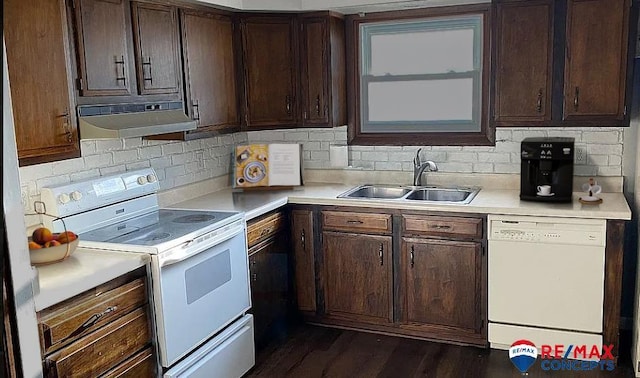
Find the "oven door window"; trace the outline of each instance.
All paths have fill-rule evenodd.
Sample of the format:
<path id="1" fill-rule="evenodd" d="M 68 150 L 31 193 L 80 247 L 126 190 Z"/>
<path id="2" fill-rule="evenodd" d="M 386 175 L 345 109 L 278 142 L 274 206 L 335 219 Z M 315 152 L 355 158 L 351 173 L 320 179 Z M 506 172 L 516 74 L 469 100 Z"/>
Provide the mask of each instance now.
<path id="1" fill-rule="evenodd" d="M 171 365 L 244 313 L 250 306 L 250 298 L 246 239 L 243 231 L 232 238 L 179 262 L 160 267 L 154 263 L 154 285 L 158 284 L 156 278 L 159 277 L 159 291 L 154 291 L 155 303 L 156 309 L 161 360 L 164 367 Z"/>
<path id="2" fill-rule="evenodd" d="M 231 268 L 230 250 L 228 249 L 216 255 L 185 271 L 185 279 L 186 299 L 188 305 L 192 303 L 218 288 L 232 279 Z"/>

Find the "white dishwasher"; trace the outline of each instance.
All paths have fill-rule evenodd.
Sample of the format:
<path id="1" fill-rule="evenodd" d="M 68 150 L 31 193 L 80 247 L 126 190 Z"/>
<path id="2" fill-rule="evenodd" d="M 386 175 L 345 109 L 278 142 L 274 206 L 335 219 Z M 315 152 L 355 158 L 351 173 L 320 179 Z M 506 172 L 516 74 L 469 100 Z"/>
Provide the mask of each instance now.
<path id="1" fill-rule="evenodd" d="M 488 268 L 488 296 L 489 342 L 493 348 L 508 349 L 515 340 L 528 339 L 537 345 L 570 344 L 602 345 L 606 220 L 542 217 L 489 215 Z"/>

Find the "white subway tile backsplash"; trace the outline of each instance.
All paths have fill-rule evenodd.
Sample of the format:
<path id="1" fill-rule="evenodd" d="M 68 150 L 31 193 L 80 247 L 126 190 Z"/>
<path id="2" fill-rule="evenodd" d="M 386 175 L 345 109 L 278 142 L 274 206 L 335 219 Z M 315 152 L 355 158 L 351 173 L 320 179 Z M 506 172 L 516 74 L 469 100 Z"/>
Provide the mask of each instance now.
<path id="1" fill-rule="evenodd" d="M 120 151 L 116 153 L 113 154 L 113 158 L 114 164 L 119 164 L 133 162 L 137 160 L 138 160 L 138 153 L 137 149 L 133 149 L 135 150 L 130 150 Z"/>
<path id="2" fill-rule="evenodd" d="M 145 160 L 143 161 L 139 161 L 132 163 L 126 164 L 126 170 L 128 171 L 141 169 L 150 167 L 150 163 L 149 160 Z"/>
<path id="3" fill-rule="evenodd" d="M 143 142 L 141 137 L 136 137 L 138 138 L 129 138 L 123 139 L 124 150 L 125 149 L 130 149 L 139 147 L 143 146 Z"/>
<path id="4" fill-rule="evenodd" d="M 494 164 L 492 163 L 473 163 L 473 172 L 476 173 L 493 173 L 494 171 Z"/>
<path id="5" fill-rule="evenodd" d="M 143 147 L 138 150 L 140 159 L 149 159 L 156 158 L 162 156 L 162 147 L 160 146 L 146 146 L 148 147 Z"/>
<path id="6" fill-rule="evenodd" d="M 182 153 L 184 151 L 183 146 L 184 143 L 177 142 L 175 143 L 164 144 L 161 146 L 162 150 L 162 154 L 166 156 L 166 155 L 170 155 L 178 153 Z"/>
<path id="7" fill-rule="evenodd" d="M 95 140 L 81 140 L 80 145 L 81 150 L 81 154 L 82 156 L 86 156 L 91 155 L 97 153 L 97 149 Z"/>
<path id="8" fill-rule="evenodd" d="M 21 186 L 27 190 L 26 196 L 29 201 L 39 200 L 39 191 L 44 186 L 52 186 L 102 175 L 108 175 L 150 166 L 156 170 L 162 191 L 179 186 L 229 174 L 231 170 L 232 150 L 236 144 L 253 143 L 294 142 L 303 144 L 303 167 L 308 168 L 330 168 L 330 145 L 335 144 L 345 145 L 347 141 L 347 127 L 343 126 L 335 129 L 301 129 L 242 132 L 186 142 L 144 140 L 140 138 L 81 140 L 81 158 L 20 168 Z M 421 159 L 437 162 L 440 172 L 459 173 L 503 173 L 516 174 L 520 172 L 520 140 L 533 136 L 551 136 L 572 137 L 587 147 L 588 164 L 574 166 L 575 175 L 590 176 L 621 176 L 624 128 L 591 127 L 587 128 L 525 128 L 517 127 L 496 129 L 496 146 L 348 146 L 349 165 L 351 169 L 412 172 L 413 168 L 413 159 L 418 148 L 422 148 Z"/>
<path id="9" fill-rule="evenodd" d="M 100 140 L 96 140 L 96 149 L 98 153 L 101 153 L 107 151 L 111 151 L 122 150 L 124 145 L 122 139 L 98 139 Z"/>
<path id="10" fill-rule="evenodd" d="M 124 165 L 113 165 L 106 167 L 100 168 L 100 175 L 103 176 L 111 175 L 119 173 L 126 172 L 126 166 Z"/>
<path id="11" fill-rule="evenodd" d="M 96 168 L 97 169 L 92 169 L 84 171 L 73 173 L 69 175 L 70 179 L 71 182 L 87 180 L 88 179 L 100 176 L 100 170 Z"/>
<path id="12" fill-rule="evenodd" d="M 176 154 L 171 156 L 173 165 L 179 165 L 188 163 L 194 161 L 196 155 L 192 152 L 186 152 L 188 153 L 184 153 Z"/>
<path id="13" fill-rule="evenodd" d="M 496 152 L 492 153 L 486 152 L 479 152 L 477 156 L 477 161 L 481 163 L 506 163 L 510 162 L 510 153 Z"/>
<path id="14" fill-rule="evenodd" d="M 92 155 L 84 157 L 85 165 L 87 167 L 98 168 L 105 167 L 113 165 L 113 153 L 109 152 L 96 155 Z"/>
<path id="15" fill-rule="evenodd" d="M 387 171 L 401 171 L 402 169 L 402 163 L 398 162 L 392 162 L 376 161 L 374 165 L 374 169 L 376 170 Z"/>

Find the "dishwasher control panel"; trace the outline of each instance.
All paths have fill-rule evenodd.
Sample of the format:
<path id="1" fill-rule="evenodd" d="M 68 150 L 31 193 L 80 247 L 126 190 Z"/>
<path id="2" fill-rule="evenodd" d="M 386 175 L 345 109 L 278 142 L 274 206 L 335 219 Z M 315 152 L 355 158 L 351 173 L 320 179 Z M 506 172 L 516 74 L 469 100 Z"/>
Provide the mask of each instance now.
<path id="1" fill-rule="evenodd" d="M 604 246 L 606 241 L 606 220 L 535 217 L 489 216 L 489 240 L 498 240 L 520 242 L 530 242 L 550 244 L 585 245 Z"/>

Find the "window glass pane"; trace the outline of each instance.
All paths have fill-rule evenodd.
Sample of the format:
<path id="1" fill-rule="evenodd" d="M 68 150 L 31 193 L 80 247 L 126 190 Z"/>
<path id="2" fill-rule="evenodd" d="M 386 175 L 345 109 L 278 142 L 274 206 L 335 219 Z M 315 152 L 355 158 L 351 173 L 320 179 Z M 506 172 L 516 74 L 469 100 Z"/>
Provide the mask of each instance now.
<path id="1" fill-rule="evenodd" d="M 461 79 L 435 80 L 374 82 L 368 84 L 368 115 L 365 119 L 371 122 L 435 121 L 443 121 L 456 120 L 469 121 L 473 120 L 473 109 L 474 91 L 472 78 L 463 78 Z"/>
<path id="2" fill-rule="evenodd" d="M 372 35 L 370 50 L 371 58 L 369 74 L 377 76 L 390 75 L 425 74 L 460 72 L 466 72 L 474 70 L 474 29 L 460 29 L 458 30 L 435 30 L 431 31 Z"/>

